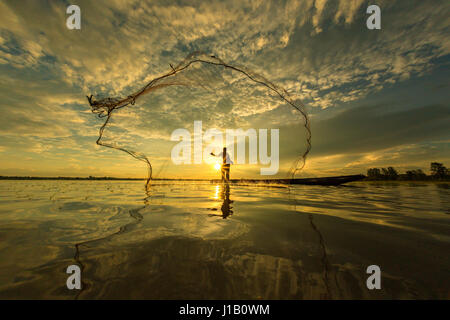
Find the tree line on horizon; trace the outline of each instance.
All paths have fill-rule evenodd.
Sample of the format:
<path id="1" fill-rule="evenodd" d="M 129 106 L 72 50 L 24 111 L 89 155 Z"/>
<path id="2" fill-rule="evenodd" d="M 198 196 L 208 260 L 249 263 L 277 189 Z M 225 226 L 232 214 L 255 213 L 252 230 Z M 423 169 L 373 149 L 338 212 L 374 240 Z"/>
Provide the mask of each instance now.
<path id="1" fill-rule="evenodd" d="M 445 167 L 443 163 L 433 162 L 430 165 L 430 173 L 428 176 L 422 169 L 408 170 L 403 174 L 399 174 L 397 170 L 393 167 L 381 168 L 369 168 L 367 171 L 367 179 L 370 180 L 450 180 L 450 170 Z"/>

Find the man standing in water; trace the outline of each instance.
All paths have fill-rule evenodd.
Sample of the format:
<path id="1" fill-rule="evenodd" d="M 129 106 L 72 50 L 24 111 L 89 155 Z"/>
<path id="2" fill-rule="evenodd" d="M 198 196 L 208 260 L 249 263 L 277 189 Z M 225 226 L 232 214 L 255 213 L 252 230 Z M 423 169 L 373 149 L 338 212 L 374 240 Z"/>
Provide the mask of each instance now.
<path id="1" fill-rule="evenodd" d="M 233 164 L 233 160 L 232 162 L 229 155 L 227 152 L 227 150 L 225 146 L 223 149 L 223 152 L 217 155 L 215 155 L 212 151 L 211 154 L 213 156 L 222 157 L 221 174 L 222 172 L 222 181 L 224 181 L 228 182 L 230 179 L 230 165 Z"/>

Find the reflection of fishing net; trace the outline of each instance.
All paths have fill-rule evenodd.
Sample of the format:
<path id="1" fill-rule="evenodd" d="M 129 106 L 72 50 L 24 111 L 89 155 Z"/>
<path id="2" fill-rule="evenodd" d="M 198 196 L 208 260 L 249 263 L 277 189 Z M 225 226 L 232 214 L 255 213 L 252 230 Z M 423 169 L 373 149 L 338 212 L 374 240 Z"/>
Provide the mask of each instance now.
<path id="1" fill-rule="evenodd" d="M 217 105 L 224 109 L 230 105 L 237 89 L 244 93 L 237 105 L 241 113 L 252 114 L 257 109 L 271 110 L 282 104 L 292 107 L 294 112 L 298 111 L 303 121 L 303 125 L 306 130 L 306 149 L 295 161 L 288 172 L 293 178 L 296 173 L 304 167 L 306 159 L 311 147 L 311 134 L 308 117 L 303 105 L 298 98 L 294 101 L 284 89 L 277 86 L 261 76 L 245 68 L 227 64 L 217 57 L 198 52 L 194 52 L 176 66 L 172 66 L 169 72 L 152 80 L 140 90 L 122 98 L 107 98 L 95 100 L 92 95 L 88 98 L 93 113 L 97 114 L 99 118 L 107 118 L 100 129 L 97 144 L 103 146 L 123 151 L 137 159 L 146 163 L 148 168 L 147 186 L 152 178 L 152 165 L 146 156 L 142 153 L 131 150 L 129 147 L 119 146 L 117 140 L 109 141 L 104 141 L 103 137 L 104 131 L 111 122 L 113 111 L 135 104 L 136 100 L 143 95 L 154 91 L 155 98 L 160 93 L 160 89 L 165 88 L 173 94 L 186 94 L 187 90 L 195 91 L 200 88 L 209 93 L 209 100 L 216 99 Z M 161 102 L 160 105 L 152 105 L 150 113 L 155 114 L 161 110 Z M 195 100 L 184 99 L 181 103 L 186 110 L 190 110 L 189 103 Z M 211 110 L 203 110 L 203 114 L 208 114 Z M 163 99 L 167 94 L 158 96 Z"/>

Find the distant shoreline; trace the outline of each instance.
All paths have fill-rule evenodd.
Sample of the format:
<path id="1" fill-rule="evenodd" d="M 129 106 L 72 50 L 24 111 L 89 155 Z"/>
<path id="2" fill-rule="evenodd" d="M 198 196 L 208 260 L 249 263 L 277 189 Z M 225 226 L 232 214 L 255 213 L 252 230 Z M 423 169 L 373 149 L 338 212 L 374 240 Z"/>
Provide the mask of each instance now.
<path id="1" fill-rule="evenodd" d="M 0 176 L 0 180 L 106 180 L 129 181 L 146 181 L 148 178 L 129 178 L 107 177 L 45 177 L 23 176 Z M 212 179 L 193 179 L 171 178 L 154 178 L 151 180 L 174 180 L 197 181 L 208 181 Z"/>
<path id="2" fill-rule="evenodd" d="M 146 181 L 146 178 L 131 178 L 107 177 L 96 177 L 92 176 L 86 177 L 61 177 L 63 176 L 54 177 L 21 176 L 20 176 L 0 176 L 0 180 L 57 180 L 80 181 Z M 426 179 L 405 179 L 401 177 L 398 179 L 372 179 L 366 177 L 358 181 L 362 182 L 450 182 L 450 179 L 434 179 L 427 175 Z M 220 182 L 220 179 L 210 179 L 188 178 L 153 178 L 152 181 L 197 181 Z M 244 178 L 242 179 L 231 179 L 230 182 L 270 182 L 285 182 L 290 179 L 275 178 L 273 179 L 254 179 Z M 322 177 L 320 178 L 311 178 L 295 179 L 298 180 L 305 180 L 326 179 L 331 177 Z"/>

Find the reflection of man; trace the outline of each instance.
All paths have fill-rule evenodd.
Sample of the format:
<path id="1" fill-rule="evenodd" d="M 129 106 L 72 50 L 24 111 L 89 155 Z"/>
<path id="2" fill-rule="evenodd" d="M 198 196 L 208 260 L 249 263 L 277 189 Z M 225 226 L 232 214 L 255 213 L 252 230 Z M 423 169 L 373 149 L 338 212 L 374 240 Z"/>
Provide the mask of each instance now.
<path id="1" fill-rule="evenodd" d="M 228 183 L 223 183 L 221 187 L 220 195 L 220 199 L 224 200 L 221 207 L 222 215 L 216 214 L 210 214 L 210 216 L 220 216 L 224 219 L 225 219 L 232 214 L 233 214 L 232 206 L 231 205 L 234 201 L 230 200 L 230 187 Z M 212 208 L 211 210 L 217 210 L 216 208 Z"/>
<path id="2" fill-rule="evenodd" d="M 223 200 L 222 206 L 221 207 L 222 215 L 223 219 L 227 218 L 229 215 L 233 213 L 231 205 L 232 202 L 234 201 L 230 200 L 230 187 L 228 183 L 226 183 L 224 187 L 223 185 L 221 197 Z"/>
<path id="3" fill-rule="evenodd" d="M 227 150 L 226 147 L 224 147 L 222 152 L 217 155 L 211 152 L 212 157 L 213 156 L 222 157 L 221 174 L 222 172 L 222 181 L 229 181 L 230 179 L 230 165 L 233 164 L 233 161 L 231 161 L 230 157 L 226 150 Z"/>

